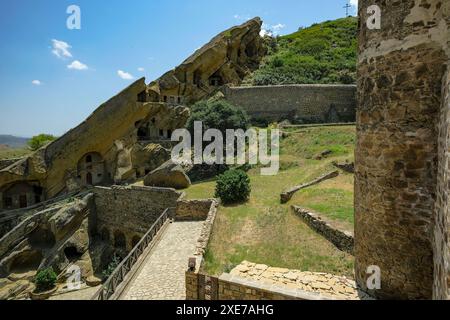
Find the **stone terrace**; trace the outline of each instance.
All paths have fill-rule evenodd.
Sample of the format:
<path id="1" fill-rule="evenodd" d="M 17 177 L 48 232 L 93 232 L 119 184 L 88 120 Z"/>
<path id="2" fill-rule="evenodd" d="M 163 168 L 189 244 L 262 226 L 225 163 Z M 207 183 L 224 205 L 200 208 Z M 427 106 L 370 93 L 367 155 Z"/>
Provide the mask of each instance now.
<path id="1" fill-rule="evenodd" d="M 358 290 L 355 281 L 343 276 L 337 276 L 325 273 L 310 272 L 280 268 L 270 267 L 266 265 L 252 263 L 245 261 L 230 272 L 231 275 L 238 276 L 245 279 L 250 279 L 260 281 L 267 284 L 273 284 L 292 289 L 299 289 L 309 293 L 320 294 L 327 298 L 342 300 L 366 300 L 371 298 L 366 294 Z"/>

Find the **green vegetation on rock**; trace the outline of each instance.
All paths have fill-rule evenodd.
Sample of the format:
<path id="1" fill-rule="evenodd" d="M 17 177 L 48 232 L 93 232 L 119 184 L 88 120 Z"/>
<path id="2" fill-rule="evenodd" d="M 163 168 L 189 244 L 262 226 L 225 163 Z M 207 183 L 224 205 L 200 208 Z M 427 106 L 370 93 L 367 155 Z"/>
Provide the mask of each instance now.
<path id="1" fill-rule="evenodd" d="M 57 276 L 52 267 L 38 271 L 35 278 L 36 292 L 44 292 L 50 290 L 54 288 L 57 280 Z"/>
<path id="2" fill-rule="evenodd" d="M 56 138 L 55 136 L 47 134 L 40 134 L 36 136 L 33 136 L 28 143 L 30 149 L 34 151 L 37 150 L 45 145 L 50 142 L 55 140 Z"/>
<path id="3" fill-rule="evenodd" d="M 245 80 L 244 84 L 251 85 L 310 84 L 355 84 L 356 74 L 357 40 L 357 18 L 353 17 L 315 24 L 307 28 L 300 28 L 298 32 L 289 35 L 277 37 L 276 39 L 267 39 L 269 52 L 262 62 L 261 67 Z"/>

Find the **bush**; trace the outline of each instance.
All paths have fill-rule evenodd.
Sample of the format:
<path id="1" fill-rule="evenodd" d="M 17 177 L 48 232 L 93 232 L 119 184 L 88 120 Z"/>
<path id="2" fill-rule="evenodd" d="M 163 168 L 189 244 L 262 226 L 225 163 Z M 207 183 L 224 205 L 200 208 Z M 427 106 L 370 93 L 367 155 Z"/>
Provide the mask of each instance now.
<path id="1" fill-rule="evenodd" d="M 223 174 L 218 177 L 216 186 L 215 197 L 220 198 L 224 204 L 230 204 L 247 201 L 251 192 L 250 180 L 248 175 L 244 171 L 240 170 L 229 170 Z"/>
<path id="2" fill-rule="evenodd" d="M 112 258 L 111 262 L 108 265 L 105 270 L 102 271 L 102 277 L 103 281 L 106 281 L 111 275 L 119 265 L 121 263 L 121 259 L 116 255 L 115 254 Z"/>
<path id="3" fill-rule="evenodd" d="M 31 150 L 35 151 L 37 150 L 48 143 L 55 140 L 56 138 L 55 136 L 47 134 L 41 134 L 31 138 L 28 142 L 28 144 Z"/>
<path id="4" fill-rule="evenodd" d="M 35 278 L 36 291 L 39 292 L 44 292 L 50 290 L 54 288 L 56 284 L 57 276 L 52 267 L 45 269 L 38 271 L 38 272 Z"/>
<path id="5" fill-rule="evenodd" d="M 214 101 L 200 101 L 193 105 L 191 109 L 191 115 L 186 126 L 192 135 L 194 132 L 194 121 L 203 121 L 203 130 L 205 131 L 209 129 L 217 129 L 221 131 L 225 138 L 226 129 L 241 129 L 245 130 L 249 128 L 250 124 L 250 121 L 248 116 L 244 110 L 233 105 L 223 100 L 218 100 Z"/>

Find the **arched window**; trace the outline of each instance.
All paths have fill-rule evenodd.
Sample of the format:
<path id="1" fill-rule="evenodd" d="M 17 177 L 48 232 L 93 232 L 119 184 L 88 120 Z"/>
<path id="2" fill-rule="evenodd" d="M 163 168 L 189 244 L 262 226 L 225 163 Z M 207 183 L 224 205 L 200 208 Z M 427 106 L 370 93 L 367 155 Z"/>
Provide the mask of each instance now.
<path id="1" fill-rule="evenodd" d="M 92 163 L 92 155 L 87 155 L 86 158 L 86 163 Z"/>

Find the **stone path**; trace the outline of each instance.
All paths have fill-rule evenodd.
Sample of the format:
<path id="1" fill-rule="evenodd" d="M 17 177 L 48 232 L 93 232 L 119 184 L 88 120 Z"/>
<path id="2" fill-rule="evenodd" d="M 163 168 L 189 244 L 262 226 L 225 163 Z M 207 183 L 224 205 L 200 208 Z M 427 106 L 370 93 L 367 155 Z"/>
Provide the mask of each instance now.
<path id="1" fill-rule="evenodd" d="M 192 256 L 195 251 L 197 240 L 199 239 L 203 225 L 203 221 L 199 222 L 175 222 L 169 225 L 162 236 L 162 238 L 152 250 L 123 292 L 119 300 L 185 300 L 185 272 L 187 268 L 188 258 Z"/>

